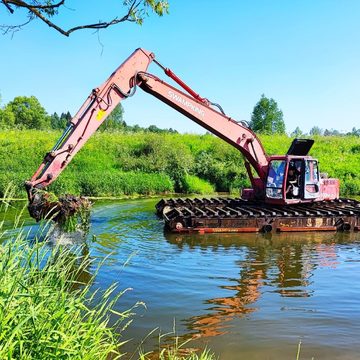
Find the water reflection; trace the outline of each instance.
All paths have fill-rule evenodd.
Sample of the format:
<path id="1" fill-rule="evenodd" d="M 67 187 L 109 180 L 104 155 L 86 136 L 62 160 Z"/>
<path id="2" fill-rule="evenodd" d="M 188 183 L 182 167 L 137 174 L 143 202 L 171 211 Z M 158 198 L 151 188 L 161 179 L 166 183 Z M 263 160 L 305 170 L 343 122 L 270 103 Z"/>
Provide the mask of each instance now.
<path id="1" fill-rule="evenodd" d="M 211 305 L 208 309 L 210 312 L 199 316 L 195 316 L 185 321 L 189 329 L 191 329 L 193 338 L 223 335 L 227 332 L 227 323 L 231 321 L 236 317 L 242 317 L 257 310 L 257 307 L 254 305 L 261 295 L 261 289 L 267 277 L 268 263 L 266 260 L 267 253 L 266 248 L 260 248 L 259 251 L 249 251 L 247 254 L 247 259 L 239 265 L 241 270 L 239 275 L 239 279 L 224 279 L 234 284 L 230 285 L 221 285 L 220 288 L 231 291 L 231 296 L 213 298 L 205 301 L 205 303 Z"/>
<path id="2" fill-rule="evenodd" d="M 72 283 L 71 290 L 75 290 L 83 287 L 89 284 L 93 279 L 94 268 L 92 269 L 94 261 L 90 253 L 87 237 L 88 234 L 82 230 L 78 230 L 71 232 L 65 232 L 56 224 L 52 224 L 45 235 L 41 236 L 40 240 L 45 241 L 48 248 L 52 248 L 55 253 L 52 260 L 56 262 L 59 257 L 61 258 L 61 264 L 67 269 L 69 277 L 72 279 Z"/>
<path id="3" fill-rule="evenodd" d="M 240 272 L 238 278 L 223 278 L 219 288 L 229 291 L 229 295 L 205 300 L 204 304 L 209 305 L 205 314 L 197 315 L 183 320 L 190 333 L 184 337 L 200 338 L 217 336 L 222 335 L 230 331 L 232 321 L 236 318 L 241 318 L 255 312 L 259 309 L 262 296 L 266 293 L 274 293 L 284 297 L 304 298 L 312 296 L 314 291 L 311 279 L 316 268 L 321 267 L 328 267 L 335 268 L 338 264 L 337 245 L 354 241 L 360 237 L 356 234 L 337 233 L 319 234 L 313 233 L 309 234 L 288 234 L 274 235 L 248 234 L 244 235 L 224 234 L 185 235 L 171 234 L 165 234 L 166 240 L 184 251 L 188 248 L 194 249 L 207 247 L 217 251 L 231 250 L 235 252 L 240 249 L 243 258 L 235 262 Z"/>

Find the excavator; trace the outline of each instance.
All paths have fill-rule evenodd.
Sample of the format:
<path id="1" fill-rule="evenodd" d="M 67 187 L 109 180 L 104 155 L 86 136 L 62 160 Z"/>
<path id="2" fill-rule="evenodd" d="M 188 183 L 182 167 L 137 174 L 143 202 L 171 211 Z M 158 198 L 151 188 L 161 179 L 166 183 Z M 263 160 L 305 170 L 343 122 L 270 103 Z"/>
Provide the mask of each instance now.
<path id="1" fill-rule="evenodd" d="M 45 211 L 41 209 L 42 201 L 38 194 L 56 180 L 72 159 L 120 102 L 134 95 L 138 87 L 173 108 L 240 151 L 244 158 L 245 165 L 251 184 L 251 188 L 243 190 L 240 198 L 195 198 L 163 199 L 156 206 L 157 213 L 165 221 L 165 229 L 174 232 L 264 232 L 309 231 L 360 231 L 360 204 L 357 200 L 339 198 L 339 180 L 323 177 L 320 172 L 317 160 L 308 155 L 314 141 L 310 139 L 294 139 L 286 154 L 271 156 L 267 155 L 259 139 L 244 121 L 239 122 L 226 115 L 221 106 L 199 95 L 182 80 L 170 69 L 162 65 L 155 57 L 154 53 L 139 48 L 132 53 L 110 76 L 102 85 L 93 89 L 82 106 L 70 122 L 52 149 L 45 156 L 42 162 L 30 180 L 25 182 L 29 203 L 29 213 L 37 220 L 46 216 Z M 148 68 L 151 63 L 159 66 L 165 74 L 176 83 L 176 87 L 169 84 L 158 77 L 148 72 Z"/>

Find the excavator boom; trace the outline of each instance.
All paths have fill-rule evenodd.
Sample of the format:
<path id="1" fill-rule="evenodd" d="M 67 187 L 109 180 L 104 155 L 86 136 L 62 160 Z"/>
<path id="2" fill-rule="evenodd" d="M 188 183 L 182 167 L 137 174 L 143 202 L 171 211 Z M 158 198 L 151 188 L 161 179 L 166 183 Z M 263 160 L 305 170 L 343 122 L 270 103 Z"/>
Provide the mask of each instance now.
<path id="1" fill-rule="evenodd" d="M 242 123 L 238 123 L 219 111 L 211 107 L 211 103 L 197 94 L 169 69 L 162 66 L 159 62 L 155 60 L 156 64 L 160 65 L 164 72 L 181 86 L 189 95 L 170 85 L 151 74 L 146 72 L 150 64 L 155 58 L 154 54 L 143 49 L 137 49 L 123 64 L 118 67 L 102 85 L 92 90 L 85 102 L 65 130 L 63 134 L 54 147 L 45 157 L 43 161 L 31 179 L 25 183 L 31 203 L 33 190 L 46 188 L 56 179 L 91 136 L 120 102 L 128 97 L 133 95 L 137 86 L 154 96 L 191 119 L 241 151 L 245 158 L 254 168 L 259 178 L 250 177 L 254 187 L 258 193 L 265 191 L 263 187 L 267 171 L 268 158 L 260 142 L 254 133 Z"/>

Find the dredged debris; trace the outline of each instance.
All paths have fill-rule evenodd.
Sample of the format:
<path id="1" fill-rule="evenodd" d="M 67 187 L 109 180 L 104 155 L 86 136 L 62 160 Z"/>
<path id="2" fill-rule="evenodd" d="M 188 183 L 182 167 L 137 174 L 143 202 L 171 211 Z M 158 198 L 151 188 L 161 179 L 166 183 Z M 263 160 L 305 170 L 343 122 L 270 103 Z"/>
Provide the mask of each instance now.
<path id="1" fill-rule="evenodd" d="M 74 231 L 79 226 L 85 230 L 88 228 L 90 211 L 92 203 L 85 197 L 68 194 L 62 195 L 58 197 L 51 193 L 40 190 L 36 190 L 33 194 L 31 201 L 28 206 L 28 209 L 31 217 L 38 221 L 42 219 L 50 219 L 59 224 L 62 229 L 66 231 Z"/>

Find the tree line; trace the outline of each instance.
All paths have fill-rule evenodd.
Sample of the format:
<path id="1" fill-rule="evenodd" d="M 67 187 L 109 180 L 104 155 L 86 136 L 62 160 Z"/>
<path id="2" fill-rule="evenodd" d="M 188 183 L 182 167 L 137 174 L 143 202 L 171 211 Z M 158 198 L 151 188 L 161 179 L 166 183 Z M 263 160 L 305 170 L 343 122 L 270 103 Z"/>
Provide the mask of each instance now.
<path id="1" fill-rule="evenodd" d="M 323 129 L 317 126 L 315 126 L 310 129 L 309 134 L 311 136 L 356 136 L 360 137 L 360 128 L 358 129 L 354 126 L 351 131 L 345 133 L 335 129 Z M 302 131 L 299 127 L 295 127 L 297 128 L 291 133 L 291 136 L 295 137 L 299 137 L 309 135 L 307 134 L 302 132 Z"/>
<path id="2" fill-rule="evenodd" d="M 63 112 L 60 115 L 56 112 L 50 115 L 46 111 L 35 96 L 18 96 L 0 109 L 0 129 L 32 129 L 45 130 L 50 129 L 59 130 L 64 129 L 68 125 L 72 118 L 72 116 L 69 111 Z M 119 104 L 108 117 L 104 123 L 100 126 L 99 131 L 106 131 L 141 132 L 163 133 L 161 132 L 173 133 L 177 133 L 177 131 L 171 128 L 167 129 L 161 129 L 154 125 L 145 128 L 138 125 L 130 126 L 124 120 L 124 110 L 121 104 Z"/>
<path id="3" fill-rule="evenodd" d="M 277 103 L 273 98 L 268 98 L 263 94 L 257 104 L 256 104 L 252 113 L 250 125 L 251 129 L 257 133 L 269 135 L 276 134 L 286 134 L 286 130 L 282 112 L 278 107 Z M 305 136 L 356 136 L 360 137 L 360 128 L 353 127 L 351 131 L 345 133 L 335 129 L 323 129 L 317 126 L 312 127 L 308 134 L 302 131 L 298 125 L 293 132 L 289 133 L 290 136 L 299 138 Z"/>
<path id="4" fill-rule="evenodd" d="M 13 128 L 22 129 L 53 129 L 57 130 L 64 129 L 71 120 L 72 116 L 69 111 L 63 112 L 60 115 L 56 112 L 50 115 L 46 111 L 35 96 L 18 96 L 0 109 L 0 129 L 9 129 Z M 280 134 L 286 134 L 286 129 L 283 117 L 283 113 L 279 108 L 277 103 L 273 98 L 268 98 L 263 94 L 260 99 L 254 107 L 251 117 L 250 123 L 245 125 L 250 127 L 254 132 L 267 135 Z M 155 124 L 145 128 L 138 125 L 128 125 L 124 120 L 124 109 L 120 103 L 107 118 L 105 122 L 99 128 L 100 131 L 116 131 L 129 132 L 176 133 L 177 131 L 171 128 L 167 129 L 160 129 Z M 344 136 L 348 135 L 355 136 L 360 136 L 360 129 L 354 127 L 351 132 L 343 133 L 337 130 L 331 129 L 322 129 L 315 125 L 308 134 L 303 132 L 298 125 L 295 130 L 288 134 L 292 137 L 313 136 Z"/>
<path id="5" fill-rule="evenodd" d="M 40 130 L 49 129 L 64 129 L 73 117 L 69 111 L 60 113 L 60 115 L 56 112 L 49 116 L 46 111 L 35 96 L 18 96 L 0 109 L 0 129 L 9 129 L 13 128 L 22 129 L 36 129 Z M 285 124 L 283 118 L 283 114 L 274 99 L 268 98 L 262 95 L 260 100 L 254 108 L 250 124 L 247 125 L 257 133 L 270 134 L 285 134 Z M 144 128 L 137 125 L 130 126 L 124 120 L 124 109 L 120 103 L 107 118 L 105 122 L 100 126 L 99 130 L 117 130 L 127 132 L 136 132 L 145 131 L 157 133 L 162 132 L 168 132 L 173 133 L 178 131 L 171 129 L 161 129 L 154 125 Z"/>

